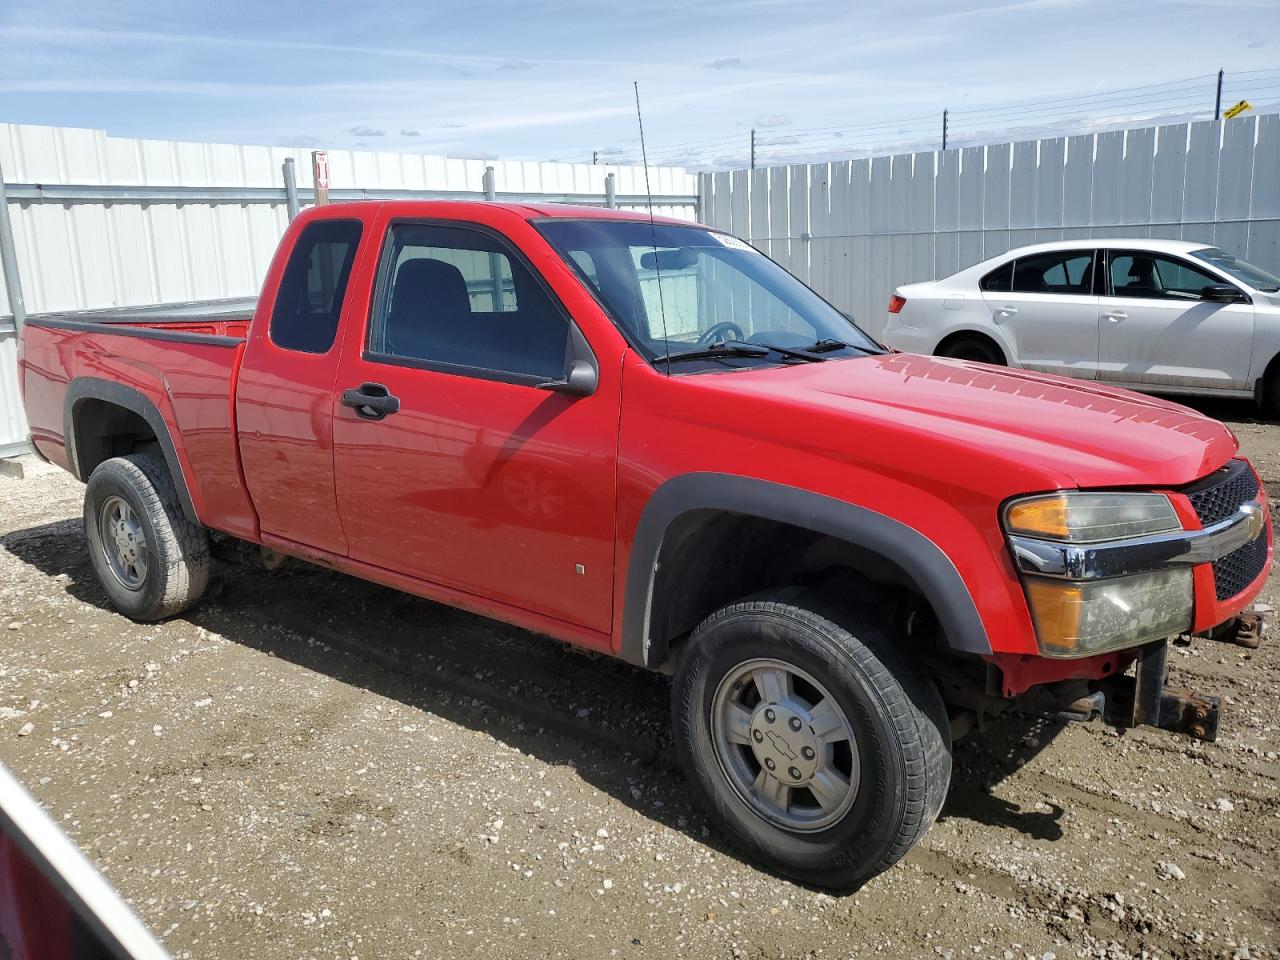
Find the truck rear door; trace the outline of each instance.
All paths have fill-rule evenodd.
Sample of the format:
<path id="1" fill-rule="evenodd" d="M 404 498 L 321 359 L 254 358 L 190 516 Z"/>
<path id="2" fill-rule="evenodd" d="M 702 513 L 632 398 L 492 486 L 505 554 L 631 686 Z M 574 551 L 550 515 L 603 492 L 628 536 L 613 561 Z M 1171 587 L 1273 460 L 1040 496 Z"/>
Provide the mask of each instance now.
<path id="1" fill-rule="evenodd" d="M 566 396 L 536 386 L 564 377 L 573 321 L 550 284 L 506 235 L 474 222 L 390 218 L 379 229 L 381 252 L 366 323 L 350 323 L 337 383 L 340 400 L 334 414 L 334 459 L 338 508 L 351 558 L 592 630 L 607 632 L 611 627 L 616 444 L 621 378 L 605 375 L 590 396 Z"/>
<path id="2" fill-rule="evenodd" d="M 257 318 L 251 330 L 236 389 L 237 428 L 245 478 L 263 532 L 338 555 L 347 554 L 347 541 L 340 522 L 334 483 L 332 435 L 334 396 L 341 342 L 338 325 L 351 306 L 348 289 L 364 229 L 361 219 L 320 219 L 286 235 L 278 259 L 269 272 Z"/>
<path id="3" fill-rule="evenodd" d="M 1021 256 L 983 278 L 981 287 L 994 322 L 1014 345 L 1019 364 L 1029 369 L 1086 379 L 1096 378 L 1098 355 L 1098 297 L 1095 286 L 1097 252 L 1091 247 L 1048 251 Z"/>

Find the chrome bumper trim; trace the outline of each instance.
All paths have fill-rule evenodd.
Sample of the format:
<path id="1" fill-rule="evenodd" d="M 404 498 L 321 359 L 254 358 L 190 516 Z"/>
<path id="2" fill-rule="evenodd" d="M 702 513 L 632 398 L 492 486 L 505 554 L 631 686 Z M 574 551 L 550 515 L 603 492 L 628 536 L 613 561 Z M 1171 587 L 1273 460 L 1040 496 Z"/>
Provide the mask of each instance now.
<path id="1" fill-rule="evenodd" d="M 1014 535 L 1008 537 L 1020 572 L 1045 576 L 1079 580 L 1101 579 L 1153 571 L 1170 565 L 1207 563 L 1216 561 L 1264 534 L 1265 514 L 1260 499 L 1241 506 L 1233 516 L 1201 530 L 1187 531 L 1090 544 L 1073 544 Z"/>

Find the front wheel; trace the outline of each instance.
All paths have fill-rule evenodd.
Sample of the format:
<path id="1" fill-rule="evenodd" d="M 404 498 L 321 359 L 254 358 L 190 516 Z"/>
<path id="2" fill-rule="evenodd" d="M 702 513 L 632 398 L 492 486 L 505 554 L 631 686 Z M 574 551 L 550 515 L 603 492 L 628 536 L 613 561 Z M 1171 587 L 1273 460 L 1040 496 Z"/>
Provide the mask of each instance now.
<path id="1" fill-rule="evenodd" d="M 903 655 L 896 639 L 861 614 L 833 608 L 820 594 L 790 590 L 734 604 L 715 613 L 697 628 L 684 651 L 673 683 L 673 722 L 680 761 L 706 810 L 745 851 L 787 876 L 818 886 L 848 888 L 886 869 L 903 856 L 937 817 L 949 786 L 952 759 L 947 713 L 935 685 Z"/>
<path id="2" fill-rule="evenodd" d="M 163 460 L 149 453 L 108 459 L 95 468 L 85 488 L 84 522 L 91 563 L 112 605 L 131 619 L 147 622 L 168 618 L 196 604 L 208 585 L 210 566 L 208 531 L 185 516 L 173 481 Z"/>

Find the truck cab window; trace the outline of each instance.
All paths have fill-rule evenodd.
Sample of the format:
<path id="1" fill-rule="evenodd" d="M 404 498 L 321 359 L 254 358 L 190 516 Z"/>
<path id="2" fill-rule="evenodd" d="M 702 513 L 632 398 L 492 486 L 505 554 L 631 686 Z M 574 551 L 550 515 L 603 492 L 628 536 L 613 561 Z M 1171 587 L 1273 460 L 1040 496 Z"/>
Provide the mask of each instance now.
<path id="1" fill-rule="evenodd" d="M 464 228 L 417 224 L 395 224 L 384 252 L 368 349 L 377 356 L 547 379 L 563 377 L 568 349 L 568 320 L 529 270 L 492 235 Z"/>
<path id="2" fill-rule="evenodd" d="M 314 223 L 304 229 L 299 237 L 282 276 L 269 327 L 269 336 L 273 343 L 287 349 L 319 354 L 327 353 L 334 342 L 349 277 L 362 230 L 362 222 L 353 220 L 335 220 Z"/>

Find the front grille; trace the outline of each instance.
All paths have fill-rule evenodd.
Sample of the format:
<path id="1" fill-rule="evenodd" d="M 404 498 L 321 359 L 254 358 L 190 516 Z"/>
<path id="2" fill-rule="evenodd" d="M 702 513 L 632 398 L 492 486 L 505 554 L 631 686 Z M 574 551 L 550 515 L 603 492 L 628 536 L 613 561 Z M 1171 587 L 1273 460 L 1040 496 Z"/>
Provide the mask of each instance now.
<path id="1" fill-rule="evenodd" d="M 1226 519 L 1235 514 L 1241 505 L 1255 501 L 1259 491 L 1255 475 L 1244 460 L 1232 460 L 1225 466 L 1184 489 L 1203 526 L 1207 527 Z"/>
<path id="2" fill-rule="evenodd" d="M 1221 601 L 1234 597 L 1242 591 L 1262 572 L 1267 556 L 1267 538 L 1264 532 L 1250 542 L 1221 558 L 1213 564 L 1216 598 Z"/>

